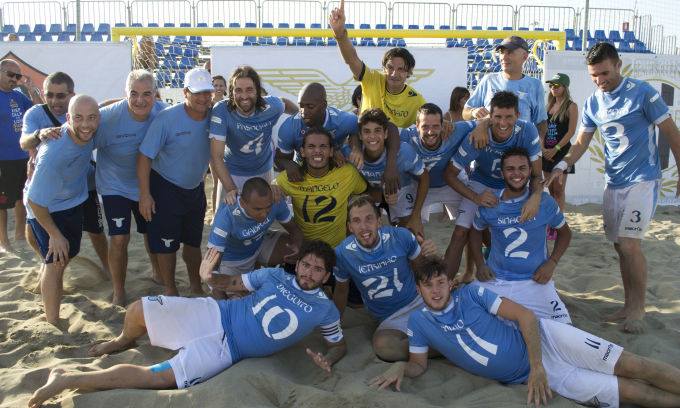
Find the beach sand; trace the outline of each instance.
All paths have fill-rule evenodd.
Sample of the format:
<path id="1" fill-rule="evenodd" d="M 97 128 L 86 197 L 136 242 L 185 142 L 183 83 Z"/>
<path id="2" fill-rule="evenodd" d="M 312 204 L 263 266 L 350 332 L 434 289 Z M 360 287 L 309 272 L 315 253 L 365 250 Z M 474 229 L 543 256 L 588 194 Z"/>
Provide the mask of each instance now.
<path id="1" fill-rule="evenodd" d="M 326 376 L 305 354 L 305 347 L 322 350 L 322 337 L 317 333 L 310 335 L 304 342 L 270 357 L 242 361 L 205 383 L 183 390 L 119 390 L 92 392 L 86 390 L 66 391 L 46 402 L 46 406 L 81 407 L 322 407 L 526 407 L 526 385 L 504 386 L 466 373 L 442 359 L 431 360 L 430 369 L 417 379 L 405 379 L 401 392 L 375 391 L 367 387 L 366 382 L 389 366 L 373 356 L 370 340 L 376 325 L 363 310 L 347 310 L 343 325 L 349 354 L 333 368 L 333 375 Z M 103 278 L 96 256 L 88 239 L 84 238 L 80 255 L 72 261 L 65 273 L 62 308 L 63 330 L 57 329 L 45 322 L 39 295 L 31 291 L 37 284 L 38 262 L 27 246 L 19 247 L 17 253 L 0 256 L 0 407 L 24 407 L 33 392 L 46 381 L 50 369 L 58 366 L 89 370 L 106 368 L 119 363 L 151 365 L 169 358 L 174 353 L 150 346 L 146 336 L 132 349 L 99 358 L 87 357 L 89 344 L 113 338 L 120 332 L 125 310 L 110 304 L 112 284 Z M 621 306 L 623 295 L 617 256 L 604 237 L 599 204 L 567 208 L 567 218 L 573 232 L 572 244 L 558 266 L 555 281 L 576 326 L 618 343 L 630 351 L 680 366 L 680 237 L 680 209 L 671 207 L 659 208 L 644 245 L 649 267 L 647 302 L 646 335 L 626 335 L 618 324 L 602 323 L 602 317 Z M 129 249 L 127 288 L 129 300 L 159 293 L 160 287 L 154 283 L 141 236 L 133 233 Z M 425 231 L 435 241 L 442 254 L 448 243 L 452 225 L 434 216 Z M 180 292 L 189 293 L 185 266 L 179 260 L 177 270 Z M 569 407 L 578 405 L 560 396 L 550 402 L 550 407 Z M 204 242 L 210 229 L 206 224 Z"/>

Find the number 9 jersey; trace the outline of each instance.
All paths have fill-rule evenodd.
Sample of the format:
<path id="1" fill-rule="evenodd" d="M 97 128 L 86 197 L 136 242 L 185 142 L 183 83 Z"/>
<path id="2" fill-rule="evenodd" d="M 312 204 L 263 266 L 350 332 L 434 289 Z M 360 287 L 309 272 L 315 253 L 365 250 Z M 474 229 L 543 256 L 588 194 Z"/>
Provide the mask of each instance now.
<path id="1" fill-rule="evenodd" d="M 366 191 L 368 184 L 352 164 L 346 164 L 341 167 L 332 169 L 322 177 L 316 178 L 305 173 L 303 181 L 293 183 L 288 180 L 286 172 L 281 172 L 277 177 L 275 182 L 287 196 L 291 197 L 294 211 L 294 221 L 301 229 L 306 240 L 316 239 L 324 241 L 334 248 L 346 237 L 347 204 L 350 196 L 360 194 Z"/>

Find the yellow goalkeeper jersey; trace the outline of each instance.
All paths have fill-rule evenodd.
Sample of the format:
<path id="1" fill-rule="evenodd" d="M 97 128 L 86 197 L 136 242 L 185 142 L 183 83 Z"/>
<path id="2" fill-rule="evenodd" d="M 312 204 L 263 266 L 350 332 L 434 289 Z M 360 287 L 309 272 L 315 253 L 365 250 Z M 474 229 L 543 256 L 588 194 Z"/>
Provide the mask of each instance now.
<path id="1" fill-rule="evenodd" d="M 361 112 L 374 108 L 379 108 L 383 110 L 393 124 L 400 128 L 405 128 L 415 124 L 417 116 L 418 109 L 426 102 L 423 96 L 408 84 L 404 88 L 399 94 L 393 94 L 387 91 L 385 75 L 380 70 L 370 69 L 365 64 L 363 75 L 360 80 L 362 88 Z"/>

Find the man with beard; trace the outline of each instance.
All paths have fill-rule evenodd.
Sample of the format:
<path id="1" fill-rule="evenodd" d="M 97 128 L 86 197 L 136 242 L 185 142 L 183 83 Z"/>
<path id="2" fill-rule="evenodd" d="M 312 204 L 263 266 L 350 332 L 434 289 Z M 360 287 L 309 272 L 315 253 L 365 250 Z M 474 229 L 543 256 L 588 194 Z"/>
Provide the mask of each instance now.
<path id="1" fill-rule="evenodd" d="M 61 134 L 59 138 L 42 143 L 38 151 L 36 168 L 27 191 L 29 208 L 33 216 L 28 219 L 46 266 L 41 279 L 41 292 L 47 321 L 53 325 L 58 326 L 59 320 L 59 311 L 63 288 L 63 272 L 70 259 L 78 254 L 83 230 L 83 204 L 88 197 L 87 180 L 90 160 L 94 145 L 93 138 L 99 123 L 99 110 L 95 99 L 85 95 L 75 95 L 68 104 L 67 123 L 61 127 Z"/>
<path id="2" fill-rule="evenodd" d="M 35 392 L 28 404 L 30 408 L 37 408 L 46 400 L 66 389 L 87 388 L 99 390 L 121 388 L 144 388 L 149 389 L 186 388 L 205 381 L 243 359 L 271 355 L 298 342 L 319 326 L 328 350 L 323 354 L 306 350 L 316 365 L 330 374 L 332 365 L 342 358 L 346 352 L 338 310 L 320 288 L 330 277 L 335 261 L 334 251 L 327 244 L 317 241 L 303 243 L 293 276 L 278 268 L 260 269 L 244 275 L 229 276 L 212 273 L 219 263 L 219 254 L 214 248 L 207 251 L 201 264 L 200 275 L 207 284 L 228 291 L 251 292 L 251 295 L 235 300 L 215 300 L 211 298 L 189 298 L 158 296 L 145 297 L 128 306 L 122 333 L 116 339 L 94 346 L 89 351 L 93 357 L 129 348 L 136 339 L 148 333 L 152 345 L 178 351 L 170 360 L 151 366 L 120 364 L 104 370 L 86 372 L 57 368 L 52 370 L 46 384 Z"/>
<path id="3" fill-rule="evenodd" d="M 210 146 L 208 132 L 213 85 L 211 75 L 203 68 L 193 68 L 185 76 L 184 103 L 173 106 L 158 113 L 151 123 L 141 143 L 137 157 L 137 176 L 139 184 L 139 210 L 143 218 L 148 222 L 147 229 L 150 250 L 152 254 L 157 254 L 160 274 L 163 281 L 165 295 L 172 296 L 178 295 L 175 279 L 176 253 L 183 242 L 182 257 L 187 267 L 191 292 L 197 294 L 203 293 L 199 275 L 200 251 L 206 206 L 206 200 L 203 181 L 210 161 Z"/>

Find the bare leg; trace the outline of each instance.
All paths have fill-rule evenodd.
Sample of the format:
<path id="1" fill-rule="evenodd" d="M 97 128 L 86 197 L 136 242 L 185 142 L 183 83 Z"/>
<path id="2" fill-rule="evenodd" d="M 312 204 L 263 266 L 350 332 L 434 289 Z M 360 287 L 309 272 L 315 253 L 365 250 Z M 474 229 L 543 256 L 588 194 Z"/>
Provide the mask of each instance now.
<path id="1" fill-rule="evenodd" d="M 152 267 L 152 278 L 156 283 L 161 284 L 163 283 L 162 276 L 161 278 L 157 254 L 152 253 L 149 246 L 148 238 L 148 234 L 143 234 L 144 238 L 145 247 L 151 263 Z"/>
<path id="2" fill-rule="evenodd" d="M 290 236 L 286 233 L 281 233 L 278 238 L 270 255 L 265 266 L 272 266 L 279 265 L 284 263 L 284 257 L 290 253 L 291 251 L 288 246 L 290 243 Z"/>
<path id="3" fill-rule="evenodd" d="M 618 377 L 619 389 L 619 398 L 621 403 L 632 404 L 644 407 L 676 407 L 680 406 L 680 396 L 667 391 L 661 390 L 653 386 L 637 381 L 622 377 Z"/>
<path id="4" fill-rule="evenodd" d="M 460 265 L 464 248 L 468 241 L 468 237 L 469 229 L 456 225 L 452 234 L 450 242 L 445 253 L 445 261 L 447 265 L 447 273 L 451 276 L 455 276 L 458 272 Z"/>
<path id="5" fill-rule="evenodd" d="M 175 279 L 176 257 L 176 253 L 156 253 L 159 265 L 159 271 L 164 287 L 164 294 L 170 296 L 178 296 L 179 294 L 176 286 Z"/>
<path id="6" fill-rule="evenodd" d="M 211 199 L 212 211 L 213 217 L 214 217 L 217 211 L 217 187 L 219 180 L 216 175 L 215 173 L 211 173 L 212 179 L 212 187 Z"/>
<path id="7" fill-rule="evenodd" d="M 113 289 L 112 303 L 121 306 L 125 306 L 126 302 L 126 294 L 125 287 L 126 273 L 128 262 L 128 255 L 127 251 L 130 238 L 129 234 L 123 235 L 113 235 L 110 237 L 108 257 L 109 267 L 111 274 Z"/>
<path id="8" fill-rule="evenodd" d="M 183 249 L 182 256 L 187 268 L 190 285 L 190 289 L 193 294 L 197 294 L 204 295 L 204 290 L 203 292 L 199 271 L 200 265 L 202 257 L 200 248 L 195 247 L 184 244 Z"/>
<path id="9" fill-rule="evenodd" d="M 405 333 L 398 330 L 388 329 L 375 331 L 373 338 L 373 346 L 376 356 L 382 360 L 389 362 L 402 361 L 408 360 L 408 339 Z"/>
<path id="10" fill-rule="evenodd" d="M 29 408 L 37 408 L 45 401 L 67 389 L 95 389 L 99 390 L 127 388 L 163 389 L 176 387 L 175 377 L 172 369 L 158 372 L 154 372 L 148 367 L 125 364 L 120 364 L 107 369 L 91 372 L 69 371 L 60 368 L 56 368 L 52 370 L 45 385 L 37 390 L 33 395 L 28 404 Z"/>
<path id="11" fill-rule="evenodd" d="M 614 371 L 615 375 L 632 379 L 642 380 L 657 388 L 680 396 L 680 369 L 669 364 L 663 362 L 640 356 L 624 351 L 615 366 Z"/>
<path id="12" fill-rule="evenodd" d="M 124 320 L 124 325 L 121 334 L 115 339 L 99 344 L 93 346 L 89 349 L 88 354 L 93 357 L 102 355 L 125 349 L 134 344 L 136 339 L 146 334 L 146 326 L 143 311 L 143 306 L 141 300 L 137 300 L 128 306 Z"/>
<path id="13" fill-rule="evenodd" d="M 567 174 L 563 174 L 563 181 L 560 185 L 556 180 L 552 182 L 549 186 L 549 190 L 550 194 L 555 200 L 558 204 L 562 212 L 564 209 L 566 202 L 565 192 L 566 188 Z"/>
<path id="14" fill-rule="evenodd" d="M 9 240 L 7 232 L 8 217 L 6 209 L 0 209 L 0 254 L 6 252 L 11 251 L 12 249 Z"/>
<path id="15" fill-rule="evenodd" d="M 26 223 L 26 210 L 22 200 L 17 200 L 15 204 L 14 210 L 15 220 L 15 234 L 14 238 L 16 242 L 17 241 L 25 240 L 26 238 L 24 230 L 24 226 Z"/>
<path id="16" fill-rule="evenodd" d="M 644 332 L 645 301 L 647 282 L 647 270 L 646 259 L 641 248 L 641 240 L 630 238 L 619 238 L 619 249 L 624 261 L 629 266 L 622 270 L 622 274 L 626 272 L 627 277 L 623 277 L 625 283 L 626 278 L 628 282 L 628 288 L 624 287 L 626 294 L 626 300 L 628 307 L 628 313 L 624 322 L 624 331 L 637 334 Z"/>
<path id="17" fill-rule="evenodd" d="M 624 305 L 621 309 L 614 313 L 606 317 L 605 320 L 610 321 L 620 321 L 626 319 L 629 312 L 630 307 L 630 303 L 629 298 L 631 292 L 630 287 L 631 283 L 629 278 L 631 274 L 628 272 L 629 266 L 627 263 L 618 243 L 614 243 L 614 247 L 618 255 L 619 259 L 620 272 L 622 277 L 622 281 L 624 288 Z"/>
<path id="18" fill-rule="evenodd" d="M 474 275 L 474 263 L 473 259 L 472 250 L 469 244 L 465 246 L 466 252 L 465 276 L 468 277 L 473 277 Z"/>
<path id="19" fill-rule="evenodd" d="M 63 295 L 63 274 L 65 267 L 54 263 L 50 263 L 46 265 L 41 281 L 41 293 L 47 321 L 52 325 L 57 326 L 59 322 L 59 313 L 62 295 Z"/>
<path id="20" fill-rule="evenodd" d="M 25 227 L 25 235 L 27 239 L 27 241 L 31 247 L 38 256 L 38 258 L 42 258 L 42 256 L 36 240 L 30 225 L 26 224 Z"/>
<path id="21" fill-rule="evenodd" d="M 109 269 L 108 254 L 108 244 L 107 239 L 104 233 L 88 233 L 91 241 L 96 253 L 99 258 L 104 272 L 106 276 L 111 276 Z"/>

